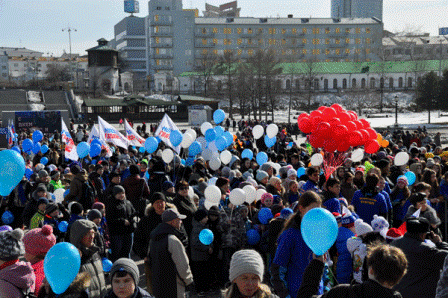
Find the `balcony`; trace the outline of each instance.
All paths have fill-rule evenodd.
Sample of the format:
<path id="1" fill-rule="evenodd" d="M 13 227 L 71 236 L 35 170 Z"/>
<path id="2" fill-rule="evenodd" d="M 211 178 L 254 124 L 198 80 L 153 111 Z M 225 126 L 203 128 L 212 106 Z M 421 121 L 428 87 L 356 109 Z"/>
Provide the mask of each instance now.
<path id="1" fill-rule="evenodd" d="M 172 21 L 168 20 L 160 20 L 156 21 L 152 21 L 151 23 L 151 26 L 170 26 L 174 23 Z"/>
<path id="2" fill-rule="evenodd" d="M 173 68 L 173 66 L 171 65 L 152 65 L 151 67 L 156 70 L 172 70 Z"/>
<path id="3" fill-rule="evenodd" d="M 171 32 L 154 32 L 156 33 L 152 33 L 152 36 L 170 37 L 174 36 L 173 35 L 173 33 Z"/>
<path id="4" fill-rule="evenodd" d="M 195 32 L 194 35 L 195 37 L 208 38 L 213 38 L 215 35 L 215 33 L 211 32 L 204 32 L 206 33 L 202 32 L 198 33 L 199 32 Z"/>
<path id="5" fill-rule="evenodd" d="M 172 48 L 173 46 L 173 44 L 159 43 L 153 43 L 155 44 L 151 44 L 150 47 L 155 48 Z"/>
<path id="6" fill-rule="evenodd" d="M 343 48 L 344 46 L 340 44 L 330 44 L 326 45 L 328 48 Z"/>

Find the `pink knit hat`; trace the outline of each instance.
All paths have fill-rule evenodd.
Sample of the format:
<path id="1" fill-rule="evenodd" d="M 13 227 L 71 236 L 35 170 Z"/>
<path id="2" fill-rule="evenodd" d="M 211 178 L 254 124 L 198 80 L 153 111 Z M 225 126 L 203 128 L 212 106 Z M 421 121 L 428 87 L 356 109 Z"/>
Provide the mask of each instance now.
<path id="1" fill-rule="evenodd" d="M 261 196 L 261 201 L 264 206 L 266 199 L 271 198 L 271 199 L 273 202 L 274 198 L 272 194 L 267 192 L 265 193 Z"/>
<path id="2" fill-rule="evenodd" d="M 41 228 L 36 228 L 31 230 L 24 235 L 23 241 L 25 248 L 25 252 L 35 256 L 42 256 L 46 254 L 50 249 L 52 247 L 56 244 L 56 238 L 53 232 L 53 227 L 49 225 L 45 225 Z"/>

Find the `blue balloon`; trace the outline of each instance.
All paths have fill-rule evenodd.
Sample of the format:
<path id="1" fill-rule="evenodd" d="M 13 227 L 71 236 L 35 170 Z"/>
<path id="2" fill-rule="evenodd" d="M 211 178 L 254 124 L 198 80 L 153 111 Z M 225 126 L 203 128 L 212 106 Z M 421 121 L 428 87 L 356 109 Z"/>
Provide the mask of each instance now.
<path id="1" fill-rule="evenodd" d="M 67 242 L 60 242 L 53 246 L 47 253 L 44 260 L 44 274 L 52 289 L 55 294 L 62 294 L 70 285 L 75 278 L 79 271 L 81 263 L 81 258 L 78 249 L 73 245 Z"/>
<path id="2" fill-rule="evenodd" d="M 209 245 L 213 242 L 214 236 L 213 232 L 209 229 L 204 229 L 200 232 L 199 237 L 199 239 L 201 243 L 205 245 Z"/>
<path id="3" fill-rule="evenodd" d="M 69 193 L 70 191 L 68 188 L 63 194 L 64 199 Z"/>
<path id="4" fill-rule="evenodd" d="M 152 153 L 156 151 L 158 147 L 158 142 L 156 138 L 154 137 L 150 137 L 146 139 L 145 144 L 145 148 L 148 153 Z"/>
<path id="5" fill-rule="evenodd" d="M 216 126 L 214 130 L 215 130 L 216 138 L 217 138 L 223 135 L 225 131 L 223 127 L 221 126 Z"/>
<path id="6" fill-rule="evenodd" d="M 106 272 L 110 272 L 111 268 L 112 268 L 113 264 L 110 260 L 104 257 L 103 259 L 102 257 L 102 263 L 103 271 Z"/>
<path id="7" fill-rule="evenodd" d="M 175 131 L 171 131 L 170 136 L 170 141 L 173 146 L 176 147 L 180 145 L 183 139 L 183 135 L 177 130 L 173 130 Z"/>
<path id="8" fill-rule="evenodd" d="M 31 139 L 24 139 L 22 143 L 22 147 L 23 151 L 28 152 L 30 152 L 32 149 L 34 144 L 33 143 Z"/>
<path id="9" fill-rule="evenodd" d="M 227 141 L 226 147 L 230 146 L 231 144 L 232 146 L 233 140 L 233 136 L 229 131 L 225 131 L 223 135 Z"/>
<path id="10" fill-rule="evenodd" d="M 251 160 L 252 160 L 253 156 L 253 154 L 252 150 L 248 149 L 244 149 L 241 155 L 242 158 L 247 158 Z"/>
<path id="11" fill-rule="evenodd" d="M 188 157 L 186 161 L 186 166 L 192 166 L 194 163 L 195 159 L 192 157 Z"/>
<path id="12" fill-rule="evenodd" d="M 251 245 L 257 245 L 261 238 L 259 233 L 258 231 L 254 229 L 251 229 L 246 232 L 247 240 L 248 244 Z"/>
<path id="13" fill-rule="evenodd" d="M 39 130 L 35 130 L 37 131 L 34 131 L 32 135 L 32 139 L 34 143 L 38 143 L 38 142 L 42 141 L 43 137 L 43 135 L 41 131 Z"/>
<path id="14" fill-rule="evenodd" d="M 101 141 L 98 139 L 93 139 L 90 144 L 90 146 L 94 146 L 92 145 L 97 144 L 101 147 L 102 145 Z"/>
<path id="15" fill-rule="evenodd" d="M 0 195 L 5 197 L 9 195 L 13 189 L 17 186 L 22 179 L 25 173 L 25 162 L 23 158 L 20 154 L 13 150 L 5 150 L 0 152 L 0 159 L 1 163 L 0 172 Z"/>
<path id="16" fill-rule="evenodd" d="M 20 155 L 21 152 L 20 148 L 17 146 L 13 146 L 11 149 L 19 153 Z"/>
<path id="17" fill-rule="evenodd" d="M 215 140 L 216 136 L 215 130 L 213 128 L 209 128 L 206 132 L 205 134 L 205 138 L 207 142 L 213 142 Z"/>
<path id="18" fill-rule="evenodd" d="M 320 256 L 329 250 L 336 240 L 338 233 L 338 225 L 334 216 L 327 210 L 323 208 L 313 208 L 305 214 L 301 222 L 301 233 L 304 240 L 308 247 L 313 251 L 315 255 Z"/>
<path id="19" fill-rule="evenodd" d="M 265 224 L 265 225 L 269 223 L 269 222 L 273 217 L 273 216 L 272 212 L 270 208 L 264 207 L 258 213 L 258 218 L 260 222 L 260 223 Z"/>
<path id="20" fill-rule="evenodd" d="M 47 151 L 48 153 L 49 148 L 48 145 L 45 144 L 41 146 L 41 151 L 44 155 Z"/>
<path id="21" fill-rule="evenodd" d="M 264 140 L 264 141 L 267 147 L 270 148 L 276 143 L 276 136 L 272 137 L 274 138 L 269 138 L 266 134 Z"/>
<path id="22" fill-rule="evenodd" d="M 156 136 L 155 139 L 157 140 L 158 144 L 162 141 L 161 140 L 159 136 Z"/>
<path id="23" fill-rule="evenodd" d="M 213 115 L 214 122 L 217 124 L 222 123 L 220 122 L 224 121 L 225 117 L 225 112 L 221 109 L 219 109 L 215 111 Z"/>
<path id="24" fill-rule="evenodd" d="M 97 161 L 96 159 L 92 159 L 90 163 L 94 165 L 98 162 Z"/>
<path id="25" fill-rule="evenodd" d="M 40 159 L 40 163 L 43 163 L 41 164 L 46 165 L 48 162 L 48 158 L 47 157 L 43 157 Z"/>
<path id="26" fill-rule="evenodd" d="M 68 222 L 66 221 L 61 221 L 58 225 L 58 227 L 59 231 L 64 233 L 67 232 L 68 224 Z"/>
<path id="27" fill-rule="evenodd" d="M 224 136 L 224 135 L 220 137 L 215 140 L 215 144 L 218 150 L 221 151 L 225 150 L 227 147 L 227 141 L 225 137 Z"/>
<path id="28" fill-rule="evenodd" d="M 7 225 L 11 224 L 14 220 L 14 217 L 12 213 L 9 210 L 5 211 L 2 215 L 1 219 L 2 219 L 3 224 Z"/>
<path id="29" fill-rule="evenodd" d="M 87 156 L 89 154 L 90 150 L 90 145 L 86 142 L 80 142 L 77 146 L 76 151 L 77 149 L 77 153 L 79 157 L 79 158 L 83 158 Z"/>
<path id="30" fill-rule="evenodd" d="M 186 164 L 186 163 L 185 159 L 181 159 L 181 163 L 184 167 Z"/>
<path id="31" fill-rule="evenodd" d="M 139 152 L 141 153 L 145 153 L 145 151 L 146 151 L 144 147 L 139 147 Z"/>
<path id="32" fill-rule="evenodd" d="M 416 180 L 416 175 L 411 171 L 409 171 L 404 174 L 404 175 L 407 179 L 408 181 L 408 185 L 410 186 L 414 184 Z"/>
<path id="33" fill-rule="evenodd" d="M 201 144 L 197 141 L 196 141 L 192 143 L 189 148 L 189 156 L 195 156 L 201 153 L 202 152 L 202 148 Z"/>
<path id="34" fill-rule="evenodd" d="M 268 155 L 264 152 L 259 152 L 256 157 L 256 160 L 259 166 L 260 166 L 267 162 L 268 160 Z"/>
<path id="35" fill-rule="evenodd" d="M 95 157 L 99 155 L 100 155 L 101 151 L 101 145 L 99 145 L 95 143 L 90 145 L 90 149 L 89 153 L 91 157 Z"/>
<path id="36" fill-rule="evenodd" d="M 40 143 L 35 143 L 33 146 L 32 151 L 35 155 L 36 154 L 41 150 L 41 146 Z"/>
<path id="37" fill-rule="evenodd" d="M 26 178 L 29 179 L 30 179 L 31 175 L 33 174 L 33 170 L 29 168 L 26 168 L 25 173 Z"/>
<path id="38" fill-rule="evenodd" d="M 307 170 L 303 167 L 302 167 L 298 169 L 297 172 L 297 177 L 299 177 L 299 178 L 304 175 L 305 175 L 306 171 Z"/>

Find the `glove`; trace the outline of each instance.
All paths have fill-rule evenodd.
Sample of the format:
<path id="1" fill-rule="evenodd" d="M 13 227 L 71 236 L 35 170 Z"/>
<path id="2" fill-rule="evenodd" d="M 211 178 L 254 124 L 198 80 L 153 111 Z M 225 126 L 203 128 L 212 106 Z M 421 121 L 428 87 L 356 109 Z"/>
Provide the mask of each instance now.
<path id="1" fill-rule="evenodd" d="M 190 284 L 186 286 L 185 290 L 186 292 L 190 292 L 190 296 L 193 295 L 197 294 L 194 282 L 190 283 Z"/>

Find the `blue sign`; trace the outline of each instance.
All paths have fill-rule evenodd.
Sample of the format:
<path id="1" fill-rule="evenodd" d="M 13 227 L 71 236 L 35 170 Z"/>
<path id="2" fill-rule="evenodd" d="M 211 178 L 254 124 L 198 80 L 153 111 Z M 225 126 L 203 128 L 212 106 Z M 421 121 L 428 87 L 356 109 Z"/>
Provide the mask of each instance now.
<path id="1" fill-rule="evenodd" d="M 134 0 L 125 0 L 124 3 L 124 11 L 127 13 L 138 13 L 139 11 L 139 2 Z"/>
<path id="2" fill-rule="evenodd" d="M 444 28 L 439 28 L 439 35 L 448 35 L 448 27 L 442 27 Z"/>

